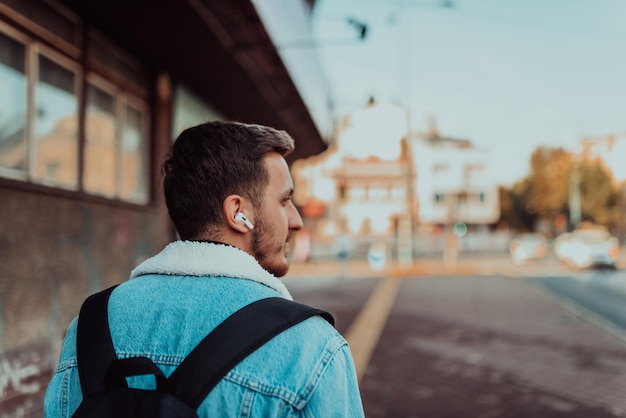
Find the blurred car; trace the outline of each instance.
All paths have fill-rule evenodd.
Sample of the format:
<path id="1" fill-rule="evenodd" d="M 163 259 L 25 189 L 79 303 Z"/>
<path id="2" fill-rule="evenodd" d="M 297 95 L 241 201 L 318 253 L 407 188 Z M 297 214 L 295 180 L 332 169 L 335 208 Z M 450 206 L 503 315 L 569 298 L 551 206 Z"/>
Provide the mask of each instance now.
<path id="1" fill-rule="evenodd" d="M 610 234 L 608 230 L 600 228 L 595 228 L 591 229 L 578 229 L 568 233 L 561 234 L 556 238 L 554 246 L 557 258 L 576 268 L 603 267 L 614 267 L 619 255 L 619 243 L 618 239 Z"/>
<path id="2" fill-rule="evenodd" d="M 554 241 L 553 246 L 554 253 L 557 259 L 564 262 L 567 262 L 570 256 L 571 242 L 572 242 L 571 237 L 571 233 L 566 232 L 557 236 Z"/>
<path id="3" fill-rule="evenodd" d="M 509 251 L 513 261 L 516 264 L 522 264 L 531 261 L 535 261 L 542 260 L 548 253 L 548 244 L 546 239 L 541 233 L 522 233 L 509 242 Z"/>

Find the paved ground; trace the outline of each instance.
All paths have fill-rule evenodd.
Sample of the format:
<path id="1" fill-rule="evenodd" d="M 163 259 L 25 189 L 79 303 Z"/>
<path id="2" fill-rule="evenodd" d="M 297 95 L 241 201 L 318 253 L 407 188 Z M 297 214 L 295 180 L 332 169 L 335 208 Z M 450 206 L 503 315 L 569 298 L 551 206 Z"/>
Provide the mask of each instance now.
<path id="1" fill-rule="evenodd" d="M 342 266 L 332 263 L 316 263 L 293 266 L 286 283 L 300 281 L 297 298 L 322 307 L 339 316 L 338 329 L 347 336 L 364 335 L 353 331 L 364 311 L 370 309 L 387 317 L 368 354 L 360 382 L 367 417 L 398 417 L 557 417 L 596 418 L 626 416 L 626 339 L 619 339 L 585 319 L 580 313 L 569 310 L 552 297 L 521 278 L 528 276 L 552 274 L 586 274 L 573 272 L 554 260 L 523 266 L 513 265 L 505 254 L 499 256 L 462 258 L 456 263 L 445 264 L 439 259 L 418 260 L 412 267 L 392 266 L 381 272 L 372 271 L 366 262 L 352 262 Z M 337 282 L 321 291 L 306 291 L 306 277 Z M 391 294 L 392 306 L 369 301 L 388 291 L 390 279 L 396 281 Z M 360 357 L 362 341 L 348 339 L 353 349 Z M 369 328 L 375 328 L 374 320 L 369 319 Z M 358 280 L 337 280 L 343 278 L 362 278 Z"/>
<path id="2" fill-rule="evenodd" d="M 524 281 L 494 276 L 446 276 L 403 279 L 393 308 L 361 384 L 364 401 L 370 418 L 394 416 L 415 417 L 610 417 L 626 415 L 626 344 L 561 307 L 550 298 L 529 287 Z"/>

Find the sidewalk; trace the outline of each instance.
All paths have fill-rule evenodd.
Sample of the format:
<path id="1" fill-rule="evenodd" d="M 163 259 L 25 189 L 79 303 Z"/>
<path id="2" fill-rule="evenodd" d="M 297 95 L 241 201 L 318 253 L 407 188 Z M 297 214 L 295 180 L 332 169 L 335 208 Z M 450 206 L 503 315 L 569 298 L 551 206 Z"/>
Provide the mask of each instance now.
<path id="1" fill-rule="evenodd" d="M 335 260 L 313 261 L 306 263 L 293 263 L 287 275 L 290 278 L 311 278 L 344 277 L 349 278 L 391 276 L 461 275 L 478 274 L 486 275 L 495 274 L 503 274 L 513 276 L 533 274 L 553 274 L 571 272 L 571 270 L 554 258 L 549 258 L 540 262 L 517 265 L 513 264 L 507 252 L 498 254 L 464 254 L 455 262 L 444 262 L 443 258 L 434 256 L 416 259 L 412 265 L 401 265 L 394 263 L 387 266 L 382 270 L 376 271 L 371 268 L 367 260 L 349 260 L 343 263 Z"/>
<path id="2" fill-rule="evenodd" d="M 475 254 L 447 264 L 438 258 L 419 259 L 410 267 L 390 266 L 383 271 L 373 271 L 365 260 L 352 260 L 342 265 L 334 261 L 294 264 L 287 277 L 305 280 L 309 278 L 334 278 L 387 277 L 380 281 L 362 280 L 338 281 L 332 292 L 306 293 L 307 302 L 331 311 L 341 319 L 352 318 L 345 335 L 349 339 L 361 381 L 361 389 L 367 416 L 374 418 L 383 418 L 391 416 L 545 418 L 605 418 L 626 416 L 626 365 L 626 347 L 623 339 L 616 338 L 565 306 L 526 280 L 504 279 L 500 277 L 559 276 L 585 277 L 595 275 L 594 271 L 579 272 L 568 268 L 553 258 L 520 266 L 513 264 L 507 254 Z M 355 303 L 353 299 L 366 291 L 370 294 L 366 302 Z M 621 262 L 616 273 L 626 275 Z M 352 309 L 359 309 L 353 317 Z"/>
<path id="3" fill-rule="evenodd" d="M 350 343 L 361 380 L 361 390 L 367 417 L 375 418 L 423 416 L 427 417 L 580 418 L 626 417 L 626 347 L 623 340 L 616 338 L 564 306 L 526 280 L 519 280 L 514 277 L 573 275 L 573 271 L 554 260 L 520 266 L 513 264 L 507 256 L 476 256 L 462 258 L 454 265 L 446 265 L 439 259 L 418 259 L 410 269 L 393 266 L 382 272 L 372 271 L 366 261 L 351 261 L 342 266 L 332 261 L 295 265 L 288 277 L 298 279 L 347 277 L 387 277 L 381 281 L 363 280 L 339 281 L 329 290 L 296 294 L 306 302 L 330 311 L 343 321 L 350 320 L 350 324 L 344 332 Z M 596 272 L 575 274 L 583 278 Z"/>
<path id="4" fill-rule="evenodd" d="M 469 278 L 452 276 L 403 279 L 392 310 L 361 385 L 367 415 L 372 418 L 382 418 L 391 416 L 545 418 L 597 418 L 626 416 L 626 347 L 624 343 L 563 308 L 551 299 L 522 280 L 504 280 L 500 277 L 486 275 Z"/>

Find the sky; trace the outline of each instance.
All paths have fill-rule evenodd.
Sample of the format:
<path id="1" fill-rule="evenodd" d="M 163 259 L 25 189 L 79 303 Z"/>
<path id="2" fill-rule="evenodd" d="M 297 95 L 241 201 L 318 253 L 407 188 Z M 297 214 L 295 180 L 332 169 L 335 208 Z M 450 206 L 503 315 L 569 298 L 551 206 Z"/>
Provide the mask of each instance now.
<path id="1" fill-rule="evenodd" d="M 488 149 L 492 157 L 492 167 L 502 184 L 511 185 L 528 174 L 530 154 L 539 146 L 562 147 L 574 151 L 579 149 L 582 137 L 626 135 L 626 0 L 317 0 L 313 13 L 313 30 L 335 115 L 343 115 L 365 106 L 371 95 L 379 103 L 394 103 L 409 110 L 411 130 L 426 132 L 430 120 L 435 120 L 441 135 L 471 140 L 478 147 Z M 359 39 L 357 29 L 348 18 L 367 24 L 368 30 L 365 39 Z M 384 141 L 371 141 L 366 145 L 375 153 L 388 145 Z"/>

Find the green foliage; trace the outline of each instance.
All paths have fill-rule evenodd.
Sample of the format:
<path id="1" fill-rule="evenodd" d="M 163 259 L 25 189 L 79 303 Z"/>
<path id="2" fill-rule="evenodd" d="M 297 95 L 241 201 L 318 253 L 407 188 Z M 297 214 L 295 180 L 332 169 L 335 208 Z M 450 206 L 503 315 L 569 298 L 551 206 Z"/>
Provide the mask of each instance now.
<path id="1" fill-rule="evenodd" d="M 569 174 L 571 163 L 571 158 L 570 154 L 561 148 L 555 149 L 551 149 L 540 147 L 531 155 L 531 173 L 529 177 L 527 209 L 534 210 L 539 218 L 548 219 L 560 212 L 568 205 L 569 187 Z"/>
<path id="2" fill-rule="evenodd" d="M 501 215 L 499 223 L 507 225 L 510 228 L 517 230 L 532 230 L 536 219 L 536 214 L 530 213 L 526 210 L 527 194 L 527 182 L 523 181 L 515 185 L 513 189 L 509 190 L 504 187 L 499 188 Z"/>
<path id="3" fill-rule="evenodd" d="M 580 174 L 581 207 L 583 220 L 587 220 L 604 226 L 611 227 L 617 224 L 621 215 L 618 206 L 619 195 L 617 190 L 613 186 L 612 178 L 605 168 L 600 160 L 583 160 L 579 166 Z"/>
<path id="4" fill-rule="evenodd" d="M 533 229 L 537 220 L 544 220 L 552 224 L 556 216 L 561 213 L 569 213 L 570 197 L 574 187 L 579 187 L 580 195 L 582 219 L 611 228 L 624 222 L 623 217 L 623 196 L 614 184 L 612 176 L 600 159 L 592 159 L 584 156 L 580 159 L 561 148 L 538 147 L 533 153 L 530 162 L 530 175 L 517 183 L 509 190 L 501 189 L 501 219 L 514 229 Z"/>

